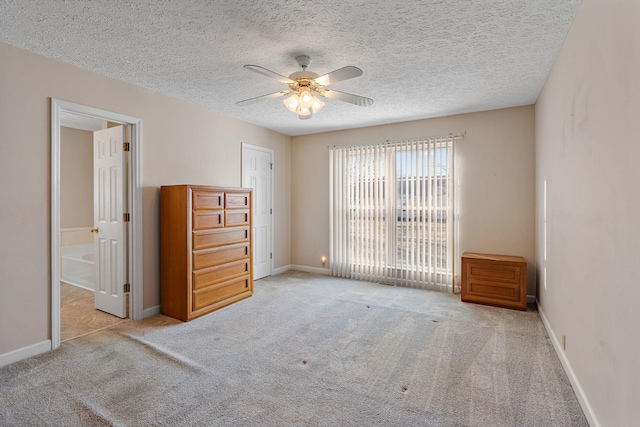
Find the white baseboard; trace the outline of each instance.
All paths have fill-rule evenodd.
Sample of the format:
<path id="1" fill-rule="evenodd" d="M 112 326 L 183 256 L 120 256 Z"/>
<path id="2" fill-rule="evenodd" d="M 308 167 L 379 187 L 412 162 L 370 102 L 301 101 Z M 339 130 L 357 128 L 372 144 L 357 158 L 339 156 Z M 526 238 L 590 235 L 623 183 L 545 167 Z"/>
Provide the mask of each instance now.
<path id="1" fill-rule="evenodd" d="M 330 275 L 330 270 L 327 268 L 319 268 L 306 266 L 298 265 L 291 265 L 290 268 L 292 270 L 325 275 Z"/>
<path id="2" fill-rule="evenodd" d="M 68 285 L 76 287 L 87 290 L 91 292 L 95 292 L 95 290 L 86 286 L 79 284 L 72 282 L 74 281 L 65 280 L 61 279 L 61 282 L 63 282 Z"/>
<path id="3" fill-rule="evenodd" d="M 51 351 L 52 347 L 51 340 L 47 340 L 34 344 L 0 355 L 0 367 L 5 366 L 18 361 L 26 359 L 30 357 L 34 356 Z"/>
<path id="4" fill-rule="evenodd" d="M 158 305 L 143 310 L 143 314 L 142 319 L 156 315 L 161 313 L 161 307 L 162 306 Z"/>
<path id="5" fill-rule="evenodd" d="M 541 319 L 554 348 L 555 351 L 558 356 L 566 374 L 569 379 L 576 396 L 588 422 L 591 427 L 599 427 L 600 425 L 596 418 L 592 408 L 569 362 L 563 350 L 561 345 L 551 327 L 540 304 L 536 301 Z"/>
<path id="6" fill-rule="evenodd" d="M 291 266 L 290 265 L 286 265 L 286 266 L 275 268 L 273 270 L 272 275 L 282 274 L 283 273 L 289 270 L 290 270 Z"/>

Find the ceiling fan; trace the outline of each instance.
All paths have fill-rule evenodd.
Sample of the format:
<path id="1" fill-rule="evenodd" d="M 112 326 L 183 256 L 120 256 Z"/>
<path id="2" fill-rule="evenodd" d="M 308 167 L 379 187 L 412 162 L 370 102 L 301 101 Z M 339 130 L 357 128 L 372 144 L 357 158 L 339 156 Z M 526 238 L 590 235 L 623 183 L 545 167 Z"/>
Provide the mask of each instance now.
<path id="1" fill-rule="evenodd" d="M 363 75 L 362 69 L 352 66 L 347 66 L 321 76 L 316 73 L 306 70 L 312 59 L 306 55 L 301 55 L 295 58 L 302 70 L 291 74 L 287 77 L 256 65 L 244 65 L 245 69 L 273 78 L 287 85 L 290 89 L 240 101 L 235 104 L 240 106 L 255 103 L 267 99 L 293 94 L 283 101 L 288 109 L 298 115 L 301 120 L 309 119 L 323 107 L 325 103 L 319 98 L 329 98 L 365 107 L 373 104 L 373 99 L 330 89 L 325 86 Z"/>

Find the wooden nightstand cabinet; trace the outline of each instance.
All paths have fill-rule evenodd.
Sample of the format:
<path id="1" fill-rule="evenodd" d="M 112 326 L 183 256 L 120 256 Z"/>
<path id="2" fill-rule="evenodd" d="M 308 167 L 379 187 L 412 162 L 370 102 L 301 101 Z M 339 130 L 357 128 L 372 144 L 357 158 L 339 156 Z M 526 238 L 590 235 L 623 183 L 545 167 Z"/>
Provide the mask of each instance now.
<path id="1" fill-rule="evenodd" d="M 462 301 L 491 305 L 513 309 L 526 310 L 527 277 L 526 272 L 526 261 L 523 257 L 471 253 L 465 252 L 462 256 L 462 282 L 461 297 Z"/>

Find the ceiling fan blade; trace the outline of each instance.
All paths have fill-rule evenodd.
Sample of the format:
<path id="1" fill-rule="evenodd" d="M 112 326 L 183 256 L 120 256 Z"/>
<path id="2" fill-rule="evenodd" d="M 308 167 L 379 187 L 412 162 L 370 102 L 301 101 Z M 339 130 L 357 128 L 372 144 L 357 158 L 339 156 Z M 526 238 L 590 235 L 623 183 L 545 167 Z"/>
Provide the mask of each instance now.
<path id="1" fill-rule="evenodd" d="M 241 106 L 252 104 L 266 99 L 280 97 L 280 96 L 284 96 L 290 93 L 290 91 L 280 91 L 282 92 L 278 92 L 270 94 L 244 100 L 240 101 L 237 102 L 236 105 Z"/>
<path id="2" fill-rule="evenodd" d="M 325 97 L 342 101 L 365 107 L 372 105 L 374 101 L 370 98 L 365 97 L 347 93 L 329 89 L 324 89 L 321 94 Z"/>
<path id="3" fill-rule="evenodd" d="M 285 84 L 294 83 L 293 80 L 289 79 L 289 78 L 274 72 L 262 67 L 255 65 L 244 65 L 244 68 L 251 71 L 273 78 Z"/>
<path id="4" fill-rule="evenodd" d="M 332 84 L 349 79 L 361 76 L 364 72 L 362 70 L 356 67 L 352 66 L 347 66 L 321 76 L 315 79 L 315 82 L 323 86 Z"/>

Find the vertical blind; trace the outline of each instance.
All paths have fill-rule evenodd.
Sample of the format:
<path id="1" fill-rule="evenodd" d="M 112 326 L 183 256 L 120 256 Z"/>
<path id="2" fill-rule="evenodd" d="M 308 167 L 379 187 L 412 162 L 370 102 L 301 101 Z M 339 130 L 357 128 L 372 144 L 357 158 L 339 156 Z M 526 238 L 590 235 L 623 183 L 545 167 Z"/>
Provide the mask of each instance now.
<path id="1" fill-rule="evenodd" d="M 455 136 L 451 136 L 353 146 L 330 146 L 330 274 L 337 276 L 390 284 L 441 290 L 449 289 L 454 280 L 455 248 L 454 142 Z"/>

